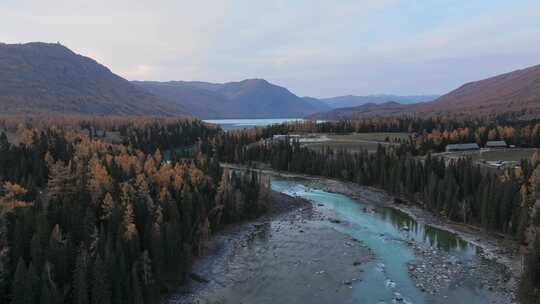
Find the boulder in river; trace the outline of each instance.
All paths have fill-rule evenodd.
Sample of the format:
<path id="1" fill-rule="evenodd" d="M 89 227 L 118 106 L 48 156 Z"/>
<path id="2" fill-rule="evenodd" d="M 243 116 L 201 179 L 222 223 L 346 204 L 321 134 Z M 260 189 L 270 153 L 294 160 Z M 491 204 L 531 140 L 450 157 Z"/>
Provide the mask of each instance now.
<path id="1" fill-rule="evenodd" d="M 399 198 L 394 198 L 394 204 L 405 204 L 407 203 L 403 200 Z"/>

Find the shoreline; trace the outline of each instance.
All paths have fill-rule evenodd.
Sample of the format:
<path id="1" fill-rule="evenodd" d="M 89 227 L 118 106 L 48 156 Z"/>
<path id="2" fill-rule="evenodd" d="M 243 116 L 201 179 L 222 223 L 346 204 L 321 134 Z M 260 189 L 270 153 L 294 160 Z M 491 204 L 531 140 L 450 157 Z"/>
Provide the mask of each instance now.
<path id="1" fill-rule="evenodd" d="M 283 298 L 285 304 L 294 300 L 290 297 L 311 298 L 310 303 L 327 303 L 333 299 L 348 299 L 353 291 L 352 284 L 363 279 L 363 267 L 373 260 L 375 255 L 362 242 L 319 223 L 326 221 L 308 200 L 272 191 L 272 198 L 276 208 L 257 218 L 229 225 L 215 233 L 205 247 L 206 252 L 195 260 L 189 283 L 168 296 L 163 302 L 174 304 L 219 303 L 225 299 L 232 302 L 256 300 L 262 292 L 267 299 Z M 342 255 L 337 262 L 333 253 L 337 249 Z M 271 284 L 272 288 L 259 284 L 261 280 Z M 294 276 L 294 279 L 282 280 L 275 279 L 280 278 Z M 306 276 L 312 279 L 305 280 Z M 259 290 L 253 295 L 255 289 Z"/>
<path id="2" fill-rule="evenodd" d="M 359 185 L 354 183 L 330 178 L 287 172 L 276 171 L 271 169 L 251 168 L 244 166 L 232 164 L 222 164 L 222 166 L 232 169 L 243 170 L 255 170 L 261 173 L 287 178 L 300 178 L 310 180 L 320 184 L 324 191 L 342 194 L 355 200 L 359 200 L 367 202 L 375 206 L 380 206 L 394 209 L 405 213 L 420 223 L 428 225 L 438 229 L 444 230 L 456 235 L 460 238 L 482 250 L 480 254 L 481 257 L 495 262 L 505 266 L 509 271 L 509 288 L 515 292 L 522 269 L 522 258 L 519 252 L 519 244 L 507 236 L 502 236 L 499 234 L 486 231 L 479 227 L 467 224 L 459 223 L 438 217 L 433 214 L 408 200 L 405 200 L 406 204 L 395 204 L 393 199 L 398 197 L 391 194 L 380 188 Z"/>

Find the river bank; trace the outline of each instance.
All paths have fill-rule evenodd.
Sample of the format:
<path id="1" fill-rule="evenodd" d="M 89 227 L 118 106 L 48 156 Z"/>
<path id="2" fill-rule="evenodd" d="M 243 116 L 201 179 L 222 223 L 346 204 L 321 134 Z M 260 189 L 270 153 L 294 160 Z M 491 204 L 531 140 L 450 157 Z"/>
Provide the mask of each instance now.
<path id="1" fill-rule="evenodd" d="M 191 283 L 183 290 L 168 299 L 167 303 L 295 303 L 299 299 L 307 303 L 347 303 L 352 297 L 352 284 L 362 279 L 362 266 L 373 259 L 370 249 L 351 237 L 322 224 L 324 220 L 308 201 L 272 191 L 273 206 L 269 213 L 255 220 L 235 225 L 231 225 L 214 235 L 206 247 L 206 254 L 195 261 Z"/>
<path id="2" fill-rule="evenodd" d="M 355 200 L 365 202 L 376 208 L 381 206 L 398 210 L 412 217 L 419 223 L 442 229 L 458 236 L 466 242 L 475 246 L 476 254 L 480 257 L 480 261 L 473 264 L 457 263 L 451 254 L 432 246 L 426 246 L 413 240 L 405 242 L 416 254 L 418 259 L 409 263 L 409 274 L 415 281 L 418 288 L 428 293 L 435 294 L 441 289 L 447 288 L 452 284 L 458 284 L 452 287 L 459 288 L 459 281 L 473 283 L 481 289 L 496 291 L 491 295 L 494 303 L 510 303 L 515 301 L 515 292 L 521 269 L 521 261 L 517 244 L 510 239 L 504 238 L 497 234 L 488 233 L 476 227 L 452 222 L 439 218 L 411 203 L 395 204 L 394 197 L 379 189 L 331 179 L 284 172 L 278 172 L 266 169 L 255 169 L 261 172 L 272 175 L 287 178 L 300 178 L 309 180 L 325 191 L 343 194 Z M 229 166 L 238 169 L 245 169 L 244 167 Z"/>
<path id="3" fill-rule="evenodd" d="M 343 194 L 356 200 L 369 202 L 375 205 L 383 206 L 399 210 L 414 218 L 417 222 L 444 230 L 454 234 L 465 241 L 479 248 L 477 253 L 491 267 L 497 264 L 505 266 L 496 271 L 492 277 L 480 278 L 481 282 L 491 289 L 503 289 L 505 293 L 510 294 L 510 298 L 515 299 L 514 292 L 517 288 L 518 281 L 522 271 L 522 261 L 519 252 L 519 245 L 513 240 L 495 233 L 489 233 L 478 227 L 454 222 L 438 217 L 416 205 L 403 199 L 401 204 L 396 204 L 393 196 L 383 190 L 372 187 L 361 186 L 356 184 L 323 178 L 316 178 L 317 183 L 322 184 L 325 191 Z M 438 263 L 449 259 L 442 252 L 419 246 L 414 242 L 408 242 L 411 247 L 429 263 L 426 267 L 422 262 L 410 264 L 411 274 L 421 282 L 428 282 L 432 285 L 442 285 L 449 281 L 451 277 L 461 276 L 465 277 L 464 273 L 468 271 L 477 271 L 485 274 L 489 272 L 485 267 L 466 268 L 461 265 L 453 265 L 449 263 Z M 421 272 L 423 268 L 431 269 L 432 271 Z M 429 272 L 434 272 L 439 275 L 429 276 Z M 442 264 L 442 269 L 436 266 Z M 456 271 L 456 269 L 462 268 L 462 271 Z M 418 269 L 417 265 L 424 266 Z M 432 291 L 437 288 L 431 288 Z"/>

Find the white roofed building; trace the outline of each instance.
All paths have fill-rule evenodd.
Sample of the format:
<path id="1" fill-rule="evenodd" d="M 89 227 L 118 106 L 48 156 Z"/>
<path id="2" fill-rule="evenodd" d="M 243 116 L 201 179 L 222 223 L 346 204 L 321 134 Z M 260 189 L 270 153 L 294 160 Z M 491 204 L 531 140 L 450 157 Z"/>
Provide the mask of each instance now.
<path id="1" fill-rule="evenodd" d="M 507 143 L 503 140 L 498 140 L 500 141 L 488 141 L 485 146 L 485 148 L 506 148 L 508 147 Z"/>
<path id="2" fill-rule="evenodd" d="M 447 152 L 456 151 L 463 151 L 478 150 L 481 148 L 475 143 L 466 143 L 462 144 L 450 144 L 446 146 L 446 150 Z"/>

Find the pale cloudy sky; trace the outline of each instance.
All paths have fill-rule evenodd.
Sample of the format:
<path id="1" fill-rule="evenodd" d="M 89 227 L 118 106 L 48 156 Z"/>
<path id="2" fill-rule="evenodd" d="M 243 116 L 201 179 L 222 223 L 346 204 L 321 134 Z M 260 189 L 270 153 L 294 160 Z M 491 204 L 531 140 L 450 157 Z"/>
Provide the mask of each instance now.
<path id="1" fill-rule="evenodd" d="M 382 93 L 411 94 L 444 93 L 466 82 L 540 63 L 540 1 L 536 0 L 423 0 L 192 0 L 153 0 L 0 0 L 0 42 L 17 43 L 33 41 L 60 42 L 78 53 L 92 57 L 118 74 L 130 80 L 200 80 L 218 82 L 233 81 L 249 78 L 263 78 L 288 88 L 296 94 L 323 97 L 348 94 L 360 95 Z"/>

